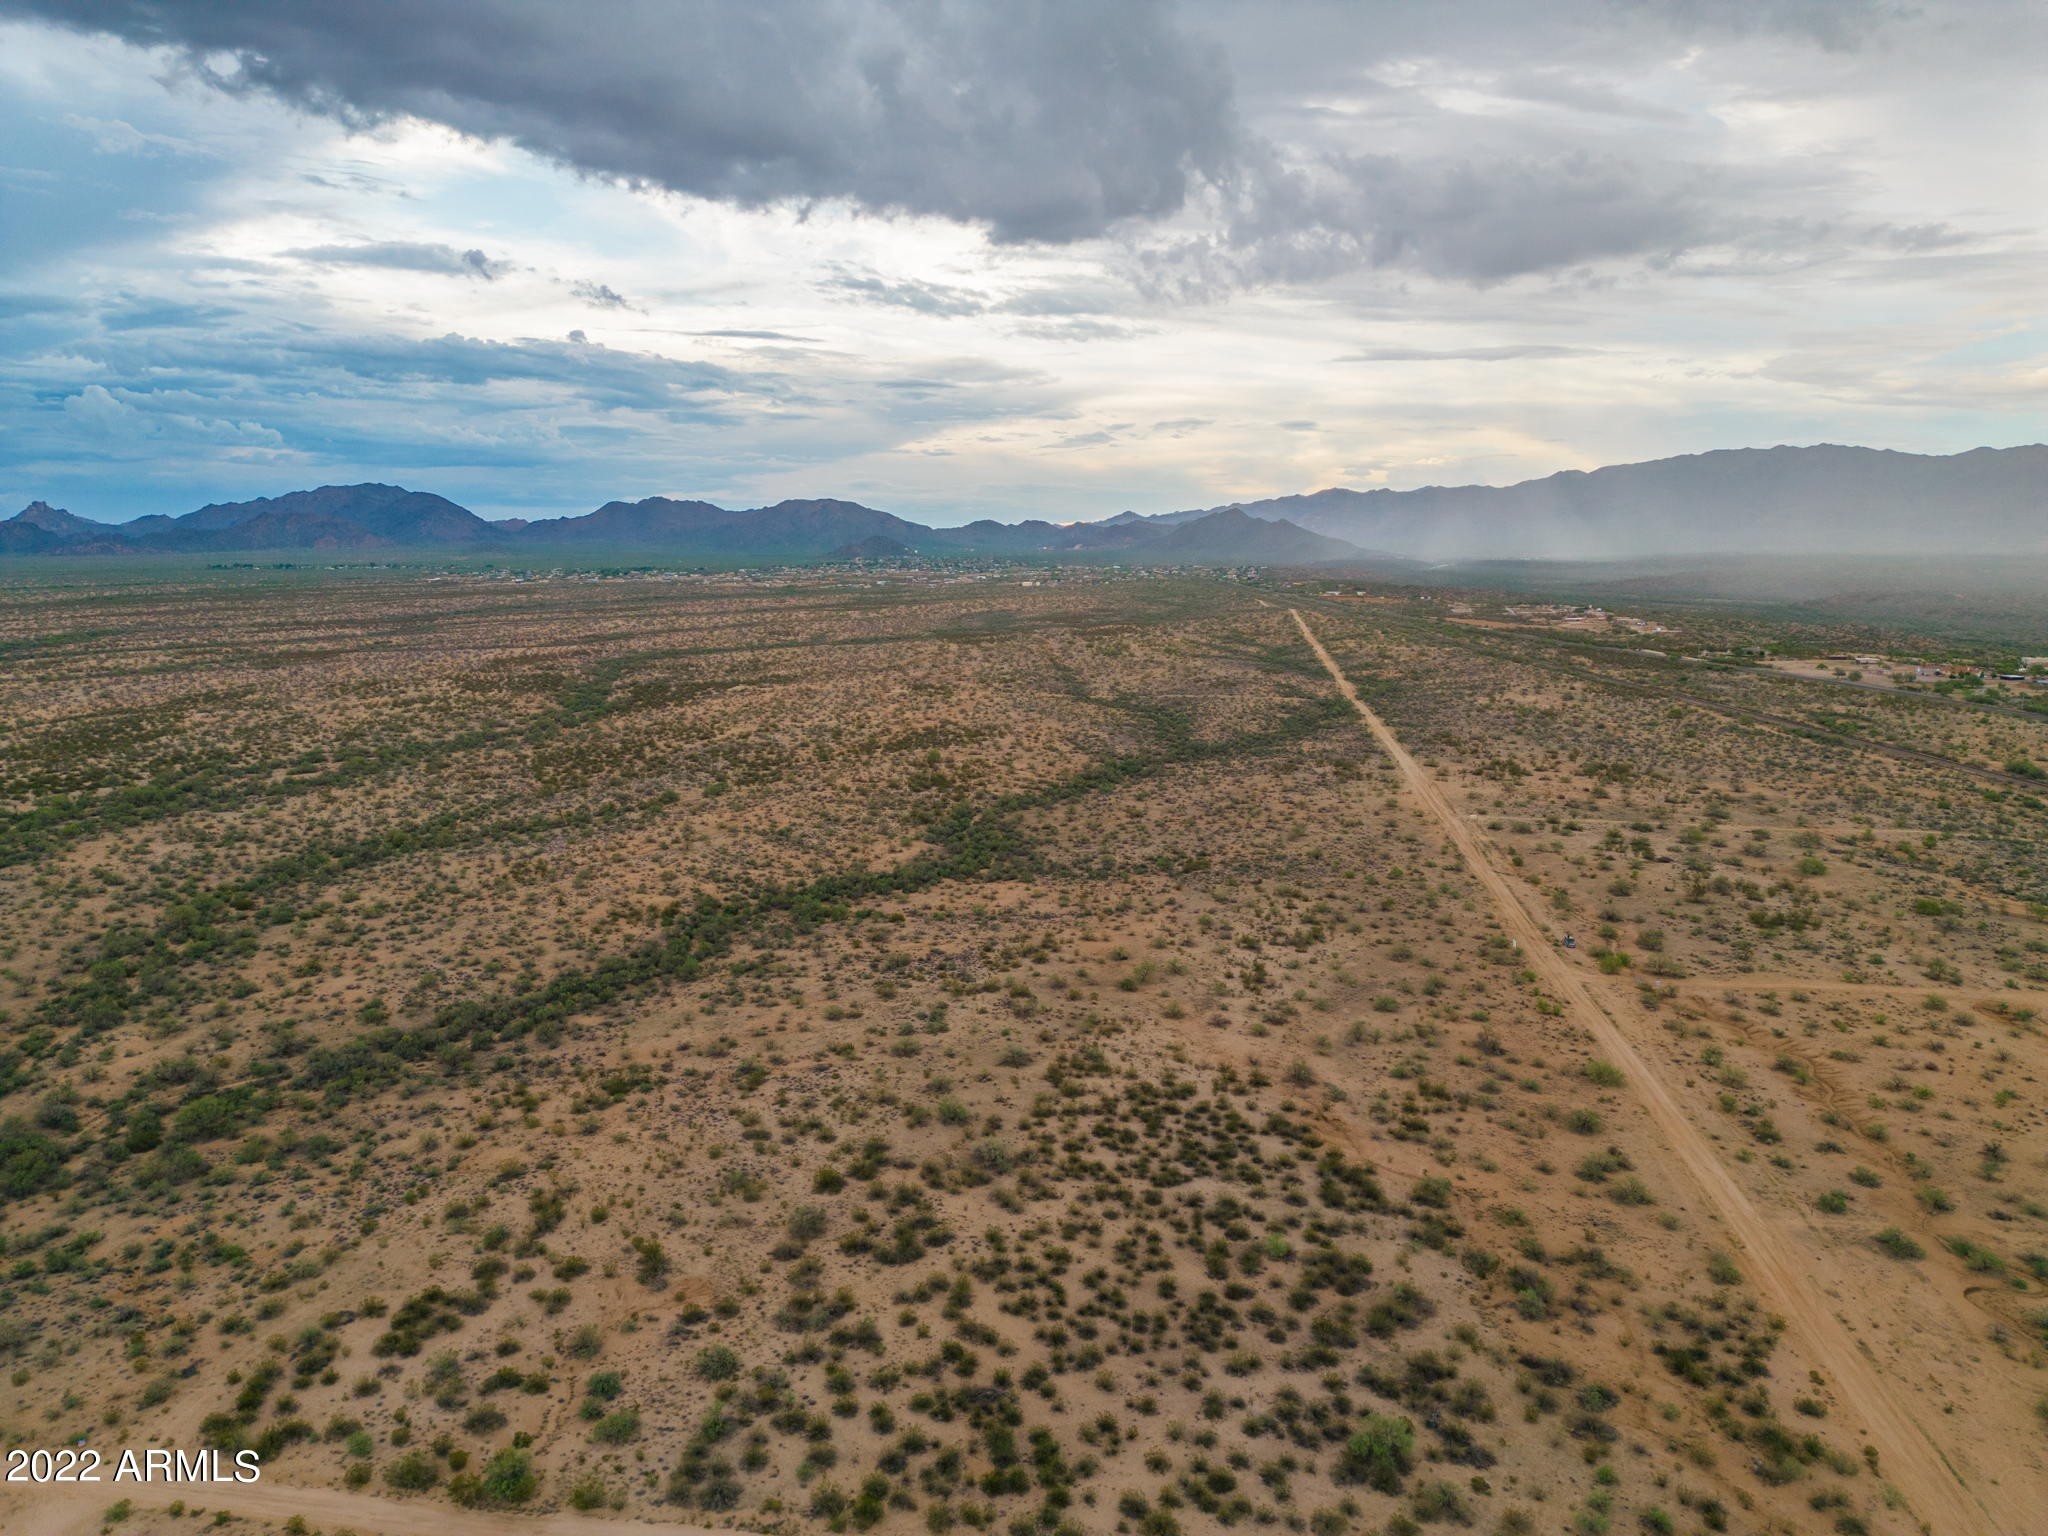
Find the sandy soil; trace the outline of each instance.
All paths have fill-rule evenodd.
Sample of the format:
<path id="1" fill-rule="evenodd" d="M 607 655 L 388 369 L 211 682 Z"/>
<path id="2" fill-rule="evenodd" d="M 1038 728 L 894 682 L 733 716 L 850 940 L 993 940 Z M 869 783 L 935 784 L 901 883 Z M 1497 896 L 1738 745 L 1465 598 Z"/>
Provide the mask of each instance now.
<path id="1" fill-rule="evenodd" d="M 1834 1374 L 1862 1415 L 1893 1482 L 1932 1530 L 2018 1534 L 2033 1529 L 2040 1510 L 2020 1507 L 2004 1490 L 1967 1487 L 1955 1471 L 1955 1460 L 1909 1413 L 1820 1296 L 1809 1263 L 1754 1206 L 1671 1092 L 1575 968 L 1554 949 L 1547 928 L 1530 916 L 1488 854 L 1482 835 L 1461 818 L 1426 771 L 1360 697 L 1298 610 L 1289 613 L 1338 688 L 1397 765 L 1408 787 L 1454 842 L 1536 969 L 1636 1085 L 1677 1162 L 1702 1190 L 1744 1253 L 1757 1284 L 1799 1333 L 1806 1348 Z"/>

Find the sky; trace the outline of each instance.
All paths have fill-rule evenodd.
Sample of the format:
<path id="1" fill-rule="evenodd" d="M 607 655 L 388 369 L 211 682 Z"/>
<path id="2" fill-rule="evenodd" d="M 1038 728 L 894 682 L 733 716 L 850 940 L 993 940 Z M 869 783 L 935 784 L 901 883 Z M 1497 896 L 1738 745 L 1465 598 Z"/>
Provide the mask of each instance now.
<path id="1" fill-rule="evenodd" d="M 442 493 L 488 516 L 552 516 L 657 493 L 754 506 L 794 496 L 844 496 L 930 523 L 1166 511 L 1325 488 L 1490 483 L 1716 448 L 1831 441 L 1936 453 L 2041 440 L 2048 395 L 2048 10 L 2027 0 L 1262 0 L 845 0 L 760 6 L 677 0 L 0 0 L 0 513 L 38 498 L 108 522 L 329 483 L 377 480 Z"/>

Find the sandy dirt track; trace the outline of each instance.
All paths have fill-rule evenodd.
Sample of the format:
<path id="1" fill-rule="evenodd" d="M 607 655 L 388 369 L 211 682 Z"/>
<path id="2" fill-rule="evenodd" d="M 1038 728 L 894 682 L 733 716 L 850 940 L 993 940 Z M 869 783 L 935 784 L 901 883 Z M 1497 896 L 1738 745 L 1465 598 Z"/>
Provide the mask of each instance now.
<path id="1" fill-rule="evenodd" d="M 0 1493 L 0 1532 L 7 1536 L 92 1536 L 100 1530 L 104 1511 L 124 1497 L 140 1508 L 160 1508 L 182 1498 L 189 1517 L 202 1510 L 281 1522 L 297 1515 L 330 1532 L 349 1530 L 360 1536 L 732 1536 L 709 1527 L 670 1523 L 649 1523 L 571 1513 L 542 1515 L 458 1510 L 441 1501 L 404 1502 L 368 1494 L 267 1483 L 190 1487 L 101 1484 L 42 1490 L 21 1499 L 13 1489 Z M 210 1522 L 204 1518 L 193 1521 L 195 1531 Z"/>
<path id="2" fill-rule="evenodd" d="M 1667 1086 L 1633 1045 L 1577 969 L 1558 953 L 1546 928 L 1532 918 L 1490 856 L 1481 834 L 1461 818 L 1436 783 L 1362 699 L 1298 610 L 1288 610 L 1302 636 L 1428 813 L 1439 823 L 1492 898 L 1509 933 L 1517 939 L 1547 988 L 1582 1022 L 1633 1084 L 1680 1168 L 1695 1182 L 1733 1238 L 1766 1302 L 1796 1329 L 1806 1353 L 1829 1374 L 1863 1417 L 1887 1476 L 1927 1528 L 1936 1533 L 1993 1533 L 2010 1536 L 2038 1530 L 2039 1509 L 2016 1508 L 2010 1491 L 1966 1487 L 1951 1460 L 1918 1423 L 1823 1300 L 1812 1270 L 1818 1255 L 1799 1253 L 1749 1199 Z"/>

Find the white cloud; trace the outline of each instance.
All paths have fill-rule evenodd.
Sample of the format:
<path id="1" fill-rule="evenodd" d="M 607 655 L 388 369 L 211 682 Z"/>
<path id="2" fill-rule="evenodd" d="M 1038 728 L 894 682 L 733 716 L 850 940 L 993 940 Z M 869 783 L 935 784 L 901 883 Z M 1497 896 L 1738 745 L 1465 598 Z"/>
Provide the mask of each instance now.
<path id="1" fill-rule="evenodd" d="M 176 440 L 186 446 L 208 445 L 226 448 L 283 448 L 283 434 L 254 421 L 233 421 L 188 414 L 150 402 L 150 408 L 142 408 L 96 383 L 65 399 L 61 408 L 67 420 L 74 422 L 87 437 L 100 441 L 101 451 L 115 458 L 153 455 L 164 440 Z"/>
<path id="2" fill-rule="evenodd" d="M 201 153 L 200 148 L 190 140 L 160 132 L 145 131 L 119 118 L 103 119 L 68 112 L 63 119 L 66 125 L 86 134 L 102 154 Z"/>

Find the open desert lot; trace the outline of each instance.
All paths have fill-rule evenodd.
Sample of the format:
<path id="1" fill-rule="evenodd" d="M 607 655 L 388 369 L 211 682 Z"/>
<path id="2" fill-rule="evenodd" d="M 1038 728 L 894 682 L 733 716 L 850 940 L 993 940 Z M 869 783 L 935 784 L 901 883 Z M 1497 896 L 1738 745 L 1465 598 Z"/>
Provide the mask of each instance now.
<path id="1" fill-rule="evenodd" d="M 2048 7 L 2019 0 L 1528 0 L 1474 5 L 1238 0 L 0 0 L 0 1536 L 2048 1536 L 2048 118 Z"/>
<path id="2" fill-rule="evenodd" d="M 2048 1039 L 2048 811 L 2017 762 L 2048 758 L 2048 721 L 1447 622 L 1425 603 L 1345 604 L 1281 582 L 1079 574 L 1060 581 L 541 579 L 233 571 L 10 587 L 0 639 L 0 991 L 5 1177 L 0 1420 L 9 1447 L 255 1451 L 256 1484 L 4 1486 L 9 1530 L 466 1532 L 674 1530 L 1303 1531 L 2025 1533 L 2048 1497 Z"/>

